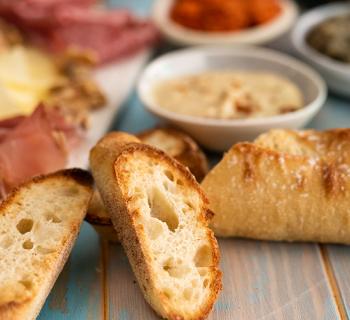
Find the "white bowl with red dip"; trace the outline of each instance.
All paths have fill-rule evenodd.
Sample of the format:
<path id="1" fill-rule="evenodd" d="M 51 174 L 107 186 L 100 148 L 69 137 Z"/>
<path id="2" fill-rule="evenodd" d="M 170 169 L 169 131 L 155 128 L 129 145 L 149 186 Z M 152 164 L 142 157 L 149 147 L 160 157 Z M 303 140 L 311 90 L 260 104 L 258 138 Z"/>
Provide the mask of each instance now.
<path id="1" fill-rule="evenodd" d="M 171 12 L 176 0 L 155 0 L 153 7 L 152 19 L 165 38 L 171 42 L 180 45 L 230 45 L 239 43 L 244 44 L 264 44 L 272 42 L 286 33 L 291 29 L 297 18 L 298 14 L 298 9 L 293 0 L 278 0 L 279 11 L 276 16 L 265 22 L 245 27 L 235 30 L 219 30 L 213 31 L 194 29 L 179 23 L 172 18 Z M 236 20 L 232 18 L 231 20 Z"/>

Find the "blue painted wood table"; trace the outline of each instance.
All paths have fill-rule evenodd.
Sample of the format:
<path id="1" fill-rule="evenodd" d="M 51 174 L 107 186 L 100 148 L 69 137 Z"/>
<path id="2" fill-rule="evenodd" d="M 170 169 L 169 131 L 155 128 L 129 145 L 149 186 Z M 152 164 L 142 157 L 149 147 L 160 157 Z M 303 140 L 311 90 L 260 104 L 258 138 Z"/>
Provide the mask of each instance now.
<path id="1" fill-rule="evenodd" d="M 350 319 L 350 247 L 346 246 L 307 244 L 273 243 L 257 241 L 228 239 L 219 241 L 222 254 L 222 263 L 224 289 L 209 319 L 234 320 L 264 319 Z M 144 301 L 121 246 L 117 244 L 111 244 L 101 241 L 95 232 L 88 224 L 84 223 L 79 237 L 71 255 L 64 269 L 56 283 L 39 317 L 40 320 L 83 319 L 150 320 L 158 318 Z M 153 126 L 156 120 L 144 111 L 134 92 L 125 104 L 113 125 L 113 129 L 135 132 Z M 327 101 L 326 105 L 309 126 L 319 129 L 350 126 L 350 102 L 331 96 Z M 119 0 L 113 2 L 128 6 L 143 13 L 149 9 L 151 1 Z"/>

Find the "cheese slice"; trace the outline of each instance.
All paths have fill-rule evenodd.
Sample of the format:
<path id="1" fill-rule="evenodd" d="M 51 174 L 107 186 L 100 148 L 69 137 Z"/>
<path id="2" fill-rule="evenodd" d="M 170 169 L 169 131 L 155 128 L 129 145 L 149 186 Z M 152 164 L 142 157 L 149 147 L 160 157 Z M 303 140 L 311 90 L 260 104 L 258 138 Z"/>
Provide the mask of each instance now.
<path id="1" fill-rule="evenodd" d="M 47 95 L 49 89 L 56 83 L 59 78 L 59 73 L 52 59 L 45 53 L 33 48 L 21 46 L 16 46 L 0 53 L 0 84 L 1 88 L 0 93 L 0 119 L 13 115 L 22 114 L 30 114 L 41 100 Z"/>

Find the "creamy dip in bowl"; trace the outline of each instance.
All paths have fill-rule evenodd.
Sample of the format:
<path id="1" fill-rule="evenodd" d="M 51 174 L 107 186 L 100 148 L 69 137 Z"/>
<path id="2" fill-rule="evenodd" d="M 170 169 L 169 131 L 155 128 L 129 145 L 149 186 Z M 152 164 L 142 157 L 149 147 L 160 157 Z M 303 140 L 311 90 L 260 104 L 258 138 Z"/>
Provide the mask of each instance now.
<path id="1" fill-rule="evenodd" d="M 252 140 L 261 133 L 273 128 L 287 128 L 294 129 L 302 127 L 312 119 L 324 104 L 327 94 L 327 90 L 323 80 L 318 74 L 306 65 L 289 56 L 267 49 L 249 46 L 237 46 L 233 47 L 203 47 L 180 50 L 161 56 L 150 63 L 139 78 L 138 87 L 138 93 L 141 100 L 146 109 L 163 121 L 181 129 L 189 134 L 201 144 L 211 150 L 223 151 L 228 149 L 235 142 Z M 301 97 L 295 93 L 297 104 L 292 106 L 293 110 L 287 104 L 283 106 L 286 110 L 282 112 L 282 105 L 274 109 L 275 115 L 262 115 L 258 113 L 253 116 L 245 116 L 232 112 L 231 102 L 235 101 L 237 107 L 237 99 L 228 98 L 228 114 L 224 107 L 219 113 L 215 109 L 219 103 L 215 105 L 211 116 L 205 115 L 194 115 L 182 111 L 187 108 L 179 102 L 173 105 L 174 110 L 170 111 L 158 102 L 156 94 L 157 86 L 161 86 L 181 78 L 185 78 L 209 73 L 248 74 L 269 74 L 285 80 L 294 87 L 291 91 L 301 92 Z M 170 101 L 172 97 L 164 93 L 164 99 Z M 294 110 L 302 99 L 302 106 Z"/>
<path id="2" fill-rule="evenodd" d="M 273 116 L 290 112 L 296 111 L 303 107 L 303 97 L 299 88 L 287 78 L 268 72 L 217 71 L 212 71 L 193 75 L 180 77 L 173 79 L 161 81 L 155 85 L 153 93 L 155 100 L 160 107 L 175 113 L 199 117 L 225 119 L 257 118 Z"/>

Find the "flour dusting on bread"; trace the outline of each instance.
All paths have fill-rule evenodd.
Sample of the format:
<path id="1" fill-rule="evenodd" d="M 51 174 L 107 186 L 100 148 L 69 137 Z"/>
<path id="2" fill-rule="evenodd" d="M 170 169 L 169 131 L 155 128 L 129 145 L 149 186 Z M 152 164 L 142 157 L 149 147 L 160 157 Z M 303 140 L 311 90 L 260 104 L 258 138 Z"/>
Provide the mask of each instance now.
<path id="1" fill-rule="evenodd" d="M 340 243 L 350 243 L 350 221 L 349 217 L 350 193 L 350 177 L 349 172 L 350 156 L 350 129 L 336 129 L 319 132 L 314 130 L 298 131 L 277 129 L 264 134 L 257 138 L 254 143 L 239 143 L 233 146 L 223 158 L 204 179 L 202 186 L 210 202 L 210 207 L 215 213 L 212 225 L 215 235 L 245 237 L 268 240 L 305 241 Z"/>

